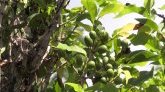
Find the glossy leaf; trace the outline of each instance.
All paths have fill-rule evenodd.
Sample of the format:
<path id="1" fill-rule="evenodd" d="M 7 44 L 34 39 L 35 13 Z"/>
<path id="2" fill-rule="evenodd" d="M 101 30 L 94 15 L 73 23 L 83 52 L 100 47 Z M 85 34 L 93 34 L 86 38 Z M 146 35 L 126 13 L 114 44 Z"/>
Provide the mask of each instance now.
<path id="1" fill-rule="evenodd" d="M 132 31 L 133 31 L 137 24 L 132 23 L 128 23 L 128 24 L 119 29 L 115 31 L 115 34 L 118 35 L 125 37 L 128 37 Z"/>
<path id="2" fill-rule="evenodd" d="M 153 37 L 150 36 L 147 43 L 145 45 L 146 48 L 150 50 L 159 52 L 160 48 L 159 40 L 157 38 Z"/>
<path id="3" fill-rule="evenodd" d="M 154 3 L 155 0 L 144 0 L 144 7 L 148 9 L 151 9 L 153 7 Z"/>
<path id="4" fill-rule="evenodd" d="M 59 43 L 57 47 L 56 48 L 58 49 L 70 51 L 77 52 L 85 55 L 86 56 L 87 55 L 86 51 L 82 48 L 76 45 L 72 46 L 69 46 L 66 44 Z"/>
<path id="5" fill-rule="evenodd" d="M 138 51 L 131 52 L 127 57 L 127 61 L 129 64 L 133 63 L 137 63 L 142 62 L 151 61 L 153 58 L 154 57 L 158 56 L 153 53 L 149 51 L 142 50 L 138 50 Z"/>
<path id="6" fill-rule="evenodd" d="M 97 82 L 99 83 L 95 83 L 92 87 L 87 88 L 85 91 L 90 92 L 98 91 L 109 92 L 118 92 L 118 90 L 113 84 L 109 83 L 105 84 L 101 83 Z M 110 89 L 111 89 L 111 90 L 110 91 Z"/>
<path id="7" fill-rule="evenodd" d="M 149 35 L 143 32 L 139 32 L 137 35 L 132 38 L 131 39 L 132 44 L 135 45 L 144 45 L 148 42 L 149 36 Z"/>
<path id="8" fill-rule="evenodd" d="M 114 4 L 109 4 L 104 7 L 101 11 L 99 15 L 99 17 L 101 17 L 109 13 L 117 13 L 121 11 L 122 9 L 123 11 L 124 6 L 122 4 L 118 3 Z"/>
<path id="9" fill-rule="evenodd" d="M 75 92 L 83 92 L 83 87 L 82 89 L 81 85 L 73 83 L 64 83 L 67 85 L 73 88 Z"/>
<path id="10" fill-rule="evenodd" d="M 80 24 L 78 25 L 82 27 L 87 31 L 91 31 L 92 30 L 92 26 L 85 24 L 81 22 L 77 23 Z"/>
<path id="11" fill-rule="evenodd" d="M 144 10 L 144 8 L 142 7 L 138 7 L 134 5 L 127 5 L 129 6 L 124 6 L 121 12 L 118 12 L 120 13 L 116 16 L 117 18 L 123 16 L 127 14 L 134 13 L 143 14 Z"/>
<path id="12" fill-rule="evenodd" d="M 54 89 L 55 87 L 55 92 L 62 92 L 62 90 L 58 82 L 56 82 L 55 86 Z"/>
<path id="13" fill-rule="evenodd" d="M 153 30 L 156 31 L 158 30 L 158 26 L 155 22 L 150 19 L 142 18 L 136 18 L 137 22 L 138 21 L 145 26 L 147 26 Z"/>
<path id="14" fill-rule="evenodd" d="M 151 71 L 141 71 L 138 78 L 138 81 L 142 83 L 152 77 L 153 77 L 153 74 L 154 68 L 152 68 Z"/>
<path id="15" fill-rule="evenodd" d="M 95 1 L 96 0 L 81 0 L 81 2 L 83 5 L 88 11 L 90 15 L 92 22 L 94 22 L 95 18 L 96 20 L 97 12 L 97 7 Z"/>

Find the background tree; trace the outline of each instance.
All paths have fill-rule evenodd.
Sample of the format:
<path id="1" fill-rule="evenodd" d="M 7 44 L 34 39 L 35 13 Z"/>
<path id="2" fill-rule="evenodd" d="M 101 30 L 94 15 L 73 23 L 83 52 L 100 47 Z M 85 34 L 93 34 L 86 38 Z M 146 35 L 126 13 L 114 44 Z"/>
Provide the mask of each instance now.
<path id="1" fill-rule="evenodd" d="M 37 91 L 46 92 L 84 92 L 82 91 L 91 92 L 95 91 L 112 92 L 126 92 L 124 91 L 133 92 L 152 92 L 160 92 L 165 91 L 165 78 L 164 76 L 165 72 L 164 67 L 165 63 L 165 46 L 164 25 L 165 17 L 157 12 L 153 7 L 154 3 L 154 0 L 144 0 L 144 6 L 140 7 L 129 3 L 123 4 L 116 0 L 81 0 L 83 7 L 77 7 L 70 9 L 65 8 L 69 4 L 69 0 L 20 0 L 6 1 L 4 0 L 0 1 L 1 7 L 0 13 L 1 11 L 0 20 L 1 26 L 0 30 L 1 34 L 0 48 L 0 53 L 1 57 L 0 62 L 0 90 L 3 92 L 33 92 Z M 135 18 L 139 23 L 130 23 L 114 31 L 113 35 L 109 35 L 103 26 L 99 19 L 110 13 L 115 14 L 115 18 L 118 18 L 124 15 L 132 13 L 137 13 L 145 17 L 143 18 Z M 141 45 L 145 46 L 146 50 L 142 50 L 130 51 L 130 45 Z M 142 66 L 149 64 L 153 66 L 150 70 L 140 71 L 135 66 Z M 157 16 L 162 18 L 163 20 L 159 25 L 154 22 Z M 87 25 L 81 21 L 85 19 L 90 20 L 93 25 Z M 91 80 L 92 86 L 89 86 L 89 81 L 86 80 Z M 84 32 L 88 32 L 87 36 L 83 36 Z M 163 5 L 160 9 L 164 9 Z M 137 33 L 133 31 L 137 29 Z"/>

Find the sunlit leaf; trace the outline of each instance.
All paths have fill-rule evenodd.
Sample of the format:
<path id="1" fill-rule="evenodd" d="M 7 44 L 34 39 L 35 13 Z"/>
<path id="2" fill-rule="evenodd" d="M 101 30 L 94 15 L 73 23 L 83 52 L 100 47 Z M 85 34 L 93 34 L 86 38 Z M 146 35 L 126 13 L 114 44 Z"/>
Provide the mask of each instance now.
<path id="1" fill-rule="evenodd" d="M 144 0 L 144 7 L 148 9 L 151 9 L 153 7 L 154 3 L 155 0 Z"/>
<path id="2" fill-rule="evenodd" d="M 121 11 L 122 9 L 123 11 L 124 6 L 122 4 L 118 3 L 114 4 L 109 4 L 102 9 L 99 15 L 99 17 L 101 17 L 109 13 L 117 13 Z"/>
<path id="3" fill-rule="evenodd" d="M 58 82 L 56 82 L 55 86 L 54 89 L 55 87 L 55 92 L 62 92 L 62 90 Z"/>
<path id="4" fill-rule="evenodd" d="M 145 66 L 145 65 L 149 63 L 145 61 L 144 61 L 135 63 L 126 64 L 132 67 L 137 66 Z"/>
<path id="5" fill-rule="evenodd" d="M 129 79 L 132 78 L 132 77 L 129 71 L 127 70 L 125 70 L 119 69 L 119 74 L 122 73 L 124 73 L 126 81 L 126 85 L 127 84 Z"/>
<path id="6" fill-rule="evenodd" d="M 70 51 L 81 53 L 85 55 L 87 55 L 85 50 L 82 48 L 76 45 L 72 46 L 69 46 L 66 44 L 59 43 L 57 47 L 56 48 L 58 49 Z"/>
<path id="7" fill-rule="evenodd" d="M 123 72 L 125 75 L 126 80 L 126 84 L 127 84 L 129 79 L 132 78 L 132 77 L 129 71 L 128 70 L 124 70 Z"/>
<path id="8" fill-rule="evenodd" d="M 73 83 L 64 83 L 67 85 L 73 88 L 75 92 L 83 92 L 83 87 L 82 89 L 81 85 Z"/>
<path id="9" fill-rule="evenodd" d="M 151 37 L 149 38 L 147 43 L 145 45 L 146 48 L 154 51 L 159 51 L 160 50 L 160 46 L 159 41 L 157 38 L 149 36 Z"/>
<path id="10" fill-rule="evenodd" d="M 0 55 L 7 49 L 4 47 L 0 49 Z"/>
<path id="11" fill-rule="evenodd" d="M 144 18 L 136 18 L 137 22 L 138 21 L 145 26 L 147 26 L 154 30 L 155 31 L 159 30 L 158 29 L 158 26 L 155 22 L 150 19 Z"/>
<path id="12" fill-rule="evenodd" d="M 144 0 L 144 3 L 145 11 L 143 15 L 148 18 L 152 17 L 151 16 L 151 10 L 154 4 L 154 1 L 156 0 Z"/>
<path id="13" fill-rule="evenodd" d="M 47 12 L 49 16 L 54 9 L 54 6 L 48 6 L 47 9 L 48 7 Z"/>
<path id="14" fill-rule="evenodd" d="M 117 18 L 130 13 L 135 13 L 142 14 L 144 12 L 144 8 L 142 7 L 138 7 L 134 5 L 127 5 L 129 6 L 124 6 L 121 12 L 118 12 L 120 13 L 116 16 Z"/>
<path id="15" fill-rule="evenodd" d="M 97 7 L 95 1 L 96 0 L 81 0 L 81 2 L 83 5 L 88 11 L 90 15 L 92 21 L 93 23 L 97 15 Z"/>
<path id="16" fill-rule="evenodd" d="M 106 92 L 118 92 L 118 90 L 113 84 L 109 83 L 105 84 L 97 82 L 98 83 L 95 83 L 92 87 L 88 87 L 85 91 L 90 92 L 98 91 L 101 92 L 99 91 L 103 92 L 101 91 Z M 109 90 L 110 89 L 112 90 Z"/>
<path id="17" fill-rule="evenodd" d="M 135 28 L 137 24 L 131 23 L 130 23 L 126 25 L 116 31 L 116 35 L 119 35 L 124 37 L 128 37 L 130 34 Z"/>
<path id="18" fill-rule="evenodd" d="M 165 5 L 164 5 L 159 9 L 164 10 L 165 9 Z"/>

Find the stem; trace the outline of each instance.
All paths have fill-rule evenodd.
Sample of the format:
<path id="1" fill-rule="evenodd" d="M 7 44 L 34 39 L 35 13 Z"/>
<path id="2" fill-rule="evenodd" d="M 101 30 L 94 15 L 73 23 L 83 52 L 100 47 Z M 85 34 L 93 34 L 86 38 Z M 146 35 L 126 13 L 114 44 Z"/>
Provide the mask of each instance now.
<path id="1" fill-rule="evenodd" d="M 75 30 L 78 26 L 77 24 L 76 24 L 72 31 L 70 33 L 63 42 L 65 43 L 74 32 Z"/>

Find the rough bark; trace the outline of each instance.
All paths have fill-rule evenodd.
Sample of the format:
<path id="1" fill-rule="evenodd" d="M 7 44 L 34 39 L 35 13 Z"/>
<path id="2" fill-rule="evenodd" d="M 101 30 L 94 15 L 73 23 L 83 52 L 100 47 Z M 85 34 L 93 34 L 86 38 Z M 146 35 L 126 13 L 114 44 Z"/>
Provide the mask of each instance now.
<path id="1" fill-rule="evenodd" d="M 12 32 L 9 36 L 8 49 L 8 50 L 6 55 L 0 59 L 0 92 L 34 92 L 35 90 L 35 86 L 41 86 L 41 91 L 44 92 L 45 92 L 45 88 L 47 87 L 51 72 L 55 63 L 56 62 L 52 62 L 55 61 L 59 58 L 57 57 L 50 58 L 52 57 L 48 55 L 50 49 L 49 44 L 50 38 L 54 32 L 58 29 L 59 22 L 61 11 L 62 7 L 63 8 L 65 1 L 66 0 L 56 0 L 57 3 L 56 12 L 53 16 L 51 25 L 47 28 L 43 30 L 46 30 L 43 32 L 45 32 L 40 39 L 38 39 L 36 43 L 33 43 L 24 37 L 19 35 L 15 36 Z M 46 67 L 47 69 L 46 75 L 39 79 L 37 75 L 37 73 L 42 67 Z M 6 31 L 2 29 L 3 27 L 3 22 L 1 20 L 6 16 L 0 15 L 0 23 L 2 24 L 0 32 L 1 30 L 1 35 L 3 35 L 2 31 Z M 0 44 L 0 48 L 4 47 L 3 46 L 3 42 L 1 39 Z M 24 27 L 24 28 L 28 26 L 26 25 L 22 26 Z M 1 11 L 2 14 L 5 11 Z"/>

